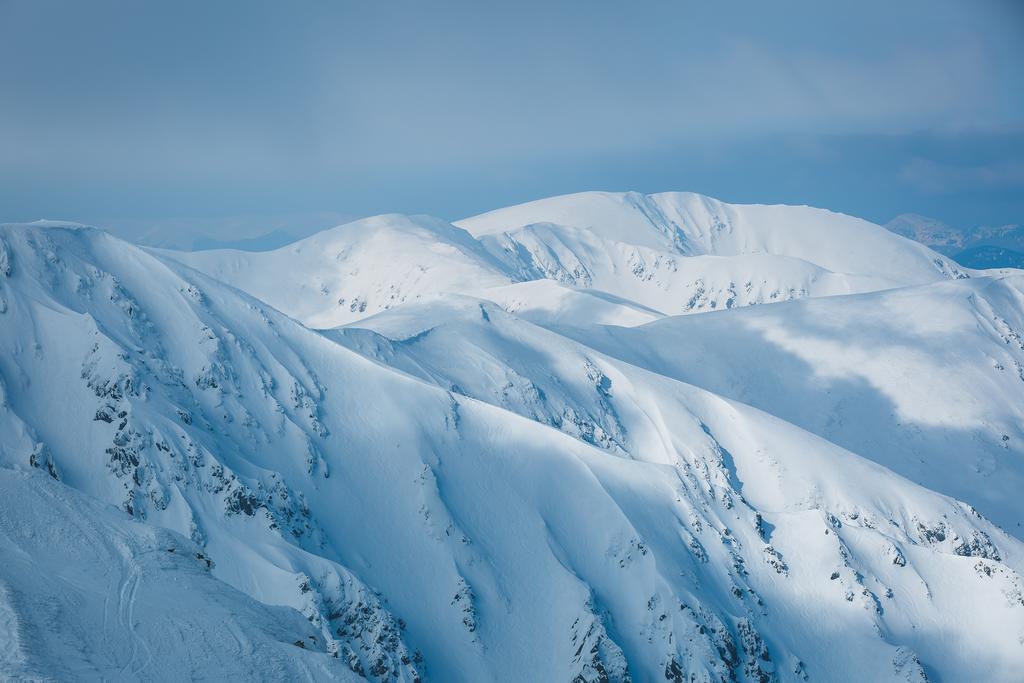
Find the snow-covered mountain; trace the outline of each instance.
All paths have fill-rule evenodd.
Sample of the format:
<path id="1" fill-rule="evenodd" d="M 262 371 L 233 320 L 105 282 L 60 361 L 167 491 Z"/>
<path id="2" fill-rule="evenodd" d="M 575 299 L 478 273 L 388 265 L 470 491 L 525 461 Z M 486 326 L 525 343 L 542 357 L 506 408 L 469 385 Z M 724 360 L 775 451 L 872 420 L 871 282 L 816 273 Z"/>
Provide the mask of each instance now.
<path id="1" fill-rule="evenodd" d="M 62 223 L 0 226 L 0 673 L 6 677 L 164 679 L 199 677 L 475 681 L 833 681 L 1016 680 L 1024 660 L 1024 551 L 1019 500 L 1024 377 L 1024 274 L 974 277 L 927 248 L 856 219 L 809 208 L 731 206 L 698 195 L 587 194 L 539 201 L 450 224 L 422 217 L 384 216 L 342 226 L 275 251 L 181 253 L 141 249 L 94 229 Z"/>
<path id="2" fill-rule="evenodd" d="M 501 266 L 470 234 L 436 218 L 387 215 L 364 219 L 328 230 L 277 250 L 262 252 L 228 250 L 164 253 L 247 292 L 312 327 L 328 327 L 354 320 L 426 295 L 508 284 L 512 281 Z"/>
<path id="3" fill-rule="evenodd" d="M 351 322 L 411 300 L 444 293 L 478 294 L 490 299 L 487 288 L 549 280 L 564 286 L 622 300 L 665 316 L 800 298 L 871 291 L 967 276 L 963 269 L 939 254 L 860 219 L 809 207 L 732 205 L 699 195 L 679 193 L 653 195 L 591 192 L 548 199 L 499 210 L 450 225 L 429 217 L 382 216 L 341 226 L 272 252 L 254 253 L 223 250 L 168 255 L 256 296 L 311 327 L 327 328 Z"/>

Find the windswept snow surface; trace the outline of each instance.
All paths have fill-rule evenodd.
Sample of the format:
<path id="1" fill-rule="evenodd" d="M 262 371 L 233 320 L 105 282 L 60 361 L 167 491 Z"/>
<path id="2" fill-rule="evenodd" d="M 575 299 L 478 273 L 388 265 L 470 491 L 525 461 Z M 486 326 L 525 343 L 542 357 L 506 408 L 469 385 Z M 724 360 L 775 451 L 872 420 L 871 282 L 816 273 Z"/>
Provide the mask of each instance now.
<path id="1" fill-rule="evenodd" d="M 1024 275 L 967 273 L 927 249 L 863 221 L 810 208 L 733 206 L 697 196 L 587 193 L 514 207 L 453 224 L 424 217 L 383 216 L 339 227 L 273 252 L 184 254 L 136 248 L 99 230 L 64 223 L 0 226 L 0 678 L 178 680 L 191 678 L 413 681 L 1016 681 L 1024 663 L 1024 546 L 1019 528 L 1024 378 Z"/>

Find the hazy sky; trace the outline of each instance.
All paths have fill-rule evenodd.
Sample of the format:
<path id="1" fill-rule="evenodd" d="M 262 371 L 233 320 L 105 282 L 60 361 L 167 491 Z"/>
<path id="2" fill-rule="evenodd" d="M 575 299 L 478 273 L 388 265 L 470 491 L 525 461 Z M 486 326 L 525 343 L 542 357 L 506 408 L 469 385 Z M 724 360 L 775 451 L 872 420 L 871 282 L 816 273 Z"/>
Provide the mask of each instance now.
<path id="1" fill-rule="evenodd" d="M 385 212 L 428 213 L 451 219 L 542 196 L 589 189 L 704 192 L 730 201 L 815 204 L 884 222 L 900 212 L 915 211 L 959 225 L 1024 221 L 1024 2 L 1013 0 L 558 2 L 192 2 L 0 0 L 0 221 L 57 218 L 97 223 L 151 241 L 199 232 L 230 237 L 286 225 L 300 232 L 346 217 Z"/>

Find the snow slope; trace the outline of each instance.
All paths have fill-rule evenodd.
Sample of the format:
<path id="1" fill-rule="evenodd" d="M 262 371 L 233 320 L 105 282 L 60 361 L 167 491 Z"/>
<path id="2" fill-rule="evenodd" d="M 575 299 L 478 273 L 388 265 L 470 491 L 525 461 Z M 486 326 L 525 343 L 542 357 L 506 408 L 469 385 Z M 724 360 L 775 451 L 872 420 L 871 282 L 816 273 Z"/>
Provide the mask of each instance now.
<path id="1" fill-rule="evenodd" d="M 632 330 L 604 327 L 562 331 L 618 358 L 760 408 L 937 490 L 967 501 L 1017 535 L 1023 535 L 1024 501 L 1017 494 L 1024 486 L 1024 273 L 858 295 L 723 312 L 697 318 L 677 317 Z"/>
<path id="2" fill-rule="evenodd" d="M 273 251 L 251 252 L 232 250 L 213 250 L 197 252 L 162 252 L 255 296 L 312 327 L 329 327 L 360 318 L 425 295 L 507 284 L 511 281 L 497 262 L 466 232 L 437 219 L 424 216 L 412 217 L 394 214 L 374 217 L 339 226 Z"/>
<path id="3" fill-rule="evenodd" d="M 166 530 L 133 521 L 123 513 L 37 472 L 0 469 L 0 544 L 5 562 L 0 575 L 0 668 L 5 678 L 74 680 L 162 678 L 166 680 L 282 678 L 359 680 L 358 676 L 327 654 L 313 627 L 294 609 L 268 607 L 212 578 L 209 558 L 189 540 Z"/>
<path id="4" fill-rule="evenodd" d="M 703 452 L 701 468 L 717 454 L 728 462 L 724 476 L 741 482 L 742 498 L 723 502 L 726 507 L 751 505 L 775 531 L 768 535 L 772 544 L 765 557 L 771 564 L 778 549 L 788 562 L 791 553 L 802 562 L 808 559 L 806 541 L 812 532 L 805 530 L 794 537 L 795 547 L 787 551 L 778 546 L 775 534 L 795 523 L 792 518 L 782 521 L 765 510 L 816 508 L 818 500 L 841 501 L 855 489 L 875 506 L 886 495 L 851 465 L 864 462 L 846 452 L 840 460 L 829 459 L 824 441 L 813 445 L 791 434 L 770 446 L 765 438 L 781 427 L 762 414 L 741 409 L 707 393 L 610 358 L 504 313 L 498 306 L 468 298 L 457 302 L 423 303 L 379 315 L 329 334 L 340 342 L 413 375 L 549 425 L 616 456 L 672 466 L 699 480 L 687 455 Z M 839 504 L 846 510 L 838 516 L 848 522 L 864 518 L 863 501 Z M 741 412 L 715 423 L 711 416 L 728 406 Z M 816 479 L 807 489 L 794 485 L 794 480 L 808 475 Z M 863 524 L 877 529 L 877 512 L 869 512 Z M 969 677 L 979 664 L 970 664 L 958 675 Z M 887 633 L 895 627 L 883 619 L 878 628 Z M 877 606 L 887 615 L 893 608 L 883 600 Z M 749 454 L 759 465 L 753 467 L 741 454 Z M 747 563 L 744 574 L 758 571 Z M 834 660 L 829 667 L 847 665 Z M 759 420 L 754 428 L 746 420 Z M 766 604 L 773 603 L 759 591 Z"/>
<path id="5" fill-rule="evenodd" d="M 1024 659 L 1024 545 L 932 480 L 843 436 L 878 425 L 883 436 L 900 430 L 871 411 L 845 412 L 853 427 L 836 435 L 714 381 L 721 361 L 710 358 L 705 376 L 690 375 L 684 348 L 711 321 L 778 311 L 780 321 L 812 303 L 823 317 L 871 297 L 892 297 L 892 308 L 949 305 L 932 329 L 913 319 L 907 343 L 937 363 L 947 359 L 920 336 L 951 322 L 967 346 L 1011 365 L 1020 308 L 1016 283 L 950 282 L 927 250 L 892 256 L 899 268 L 848 261 L 875 288 L 926 281 L 928 286 L 667 319 L 633 273 L 608 273 L 607 288 L 524 274 L 533 257 L 509 260 L 496 243 L 507 232 L 469 232 L 438 221 L 390 216 L 336 229 L 276 252 L 180 254 L 140 249 L 94 229 L 52 224 L 0 226 L 0 489 L 0 545 L 18 561 L 0 563 L 0 673 L 10 676 L 178 679 L 188 676 L 466 681 L 570 680 L 574 681 L 1015 680 Z M 759 238 L 781 253 L 731 253 L 723 236 L 714 256 L 671 243 L 679 236 L 635 236 L 570 225 L 573 254 L 586 254 L 592 276 L 602 255 L 628 244 L 683 260 L 722 259 L 739 274 L 767 255 L 789 282 L 800 282 L 799 263 L 835 271 L 787 251 L 776 225 Z M 1020 404 L 1022 386 L 1000 378 L 970 396 L 999 429 L 1014 413 L 991 411 L 999 401 Z M 975 320 L 986 334 L 971 336 L 956 292 L 974 292 Z M 851 335 L 870 303 L 846 314 Z M 775 396 L 795 404 L 800 387 L 784 386 Z M 906 395 L 911 410 L 928 411 L 920 395 Z M 951 467 L 951 446 L 930 462 Z M 968 502 L 983 507 L 973 486 L 962 487 Z M 673 337 L 675 324 L 692 324 L 689 337 Z M 998 487 L 986 511 L 1000 513 Z"/>

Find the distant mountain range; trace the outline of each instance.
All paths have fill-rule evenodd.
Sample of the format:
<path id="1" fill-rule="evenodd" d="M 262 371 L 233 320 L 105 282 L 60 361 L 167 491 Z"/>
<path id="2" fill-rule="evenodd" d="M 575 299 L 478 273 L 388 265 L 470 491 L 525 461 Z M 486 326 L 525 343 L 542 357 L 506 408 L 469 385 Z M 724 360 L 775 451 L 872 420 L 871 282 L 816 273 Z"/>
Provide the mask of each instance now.
<path id="1" fill-rule="evenodd" d="M 983 226 L 967 229 L 955 228 L 935 219 L 915 214 L 902 214 L 885 225 L 890 231 L 921 243 L 953 259 L 964 266 L 972 268 L 1024 268 L 1024 225 L 1010 224 L 995 227 Z"/>
<path id="2" fill-rule="evenodd" d="M 192 251 L 197 251 L 221 249 L 235 249 L 247 251 L 268 251 L 280 248 L 296 241 L 297 237 L 283 230 L 277 229 L 261 235 L 231 240 L 222 240 L 206 236 L 198 236 L 192 242 Z"/>

